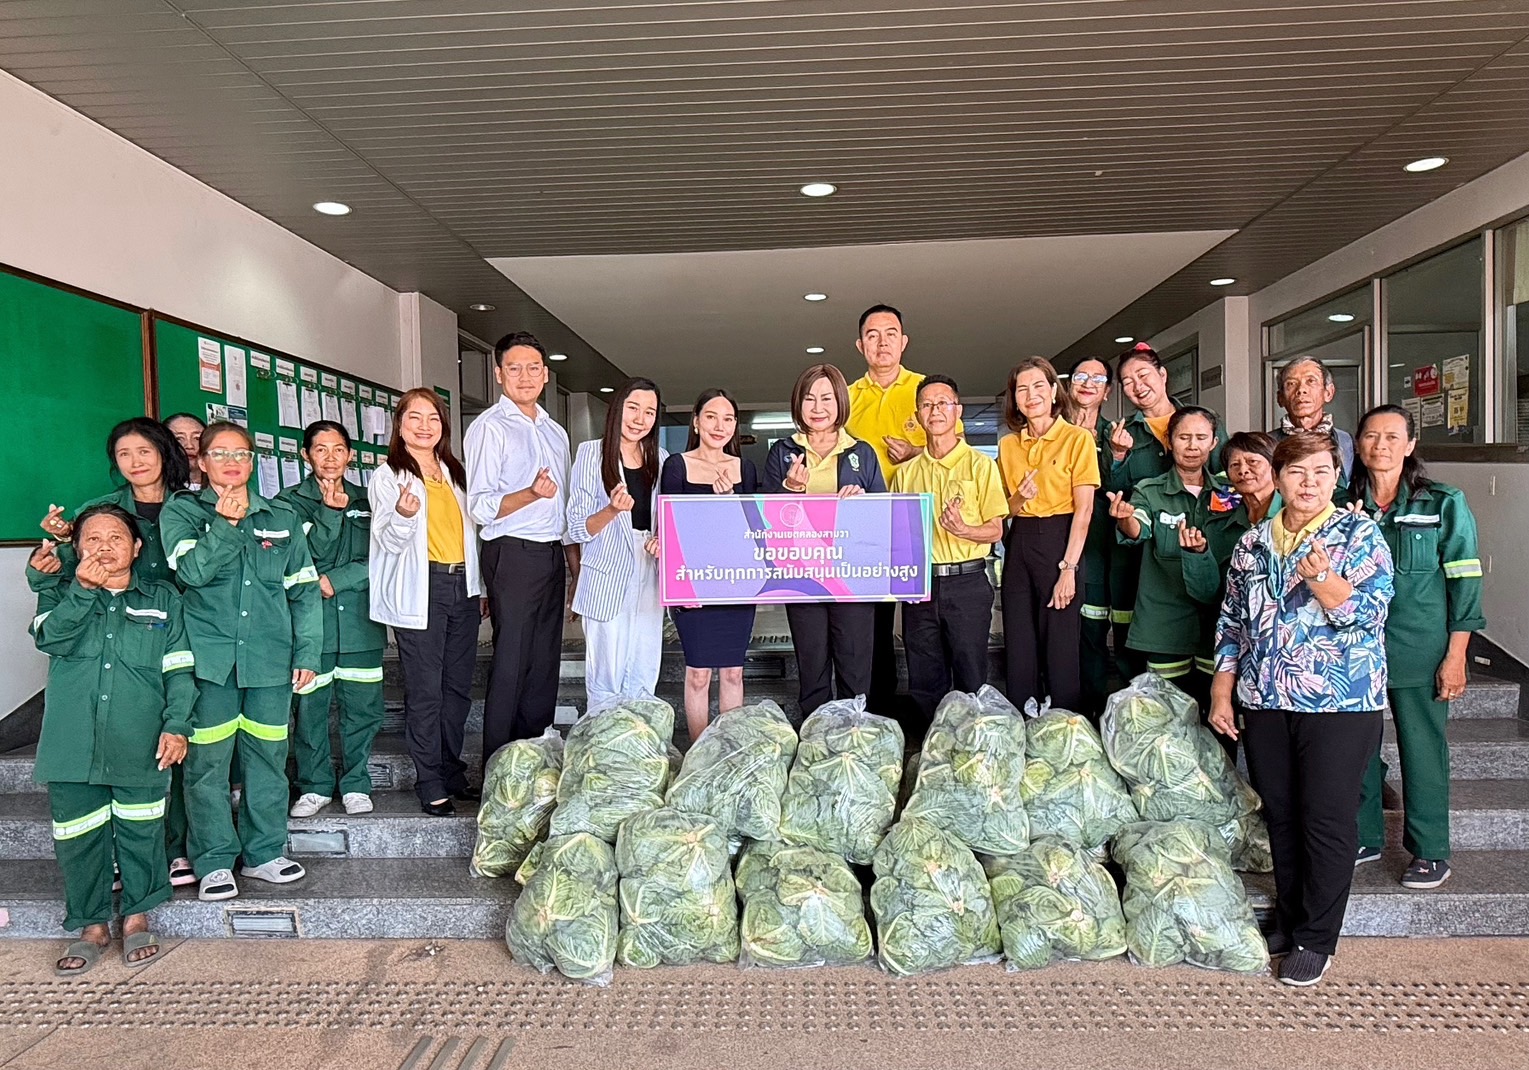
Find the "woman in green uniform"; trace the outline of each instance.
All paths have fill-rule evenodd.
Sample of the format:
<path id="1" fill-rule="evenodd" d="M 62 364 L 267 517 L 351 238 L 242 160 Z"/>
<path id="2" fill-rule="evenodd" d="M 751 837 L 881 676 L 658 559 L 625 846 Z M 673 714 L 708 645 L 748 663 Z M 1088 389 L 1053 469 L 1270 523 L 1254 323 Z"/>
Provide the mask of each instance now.
<path id="1" fill-rule="evenodd" d="M 1351 492 L 1355 505 L 1378 522 L 1392 555 L 1396 588 L 1385 630 L 1388 677 L 1387 698 L 1395 728 L 1402 773 L 1404 816 L 1403 845 L 1413 856 L 1401 879 L 1402 886 L 1415 889 L 1435 889 L 1451 876 L 1449 817 L 1450 762 L 1446 733 L 1449 700 L 1462 696 L 1466 686 L 1466 652 L 1470 633 L 1485 626 L 1481 605 L 1482 567 L 1478 558 L 1476 521 L 1460 489 L 1431 480 L 1414 454 L 1418 432 L 1410 414 L 1398 405 L 1381 405 L 1367 412 L 1358 426 Z M 1378 859 L 1385 840 L 1381 793 L 1387 770 L 1377 749 L 1366 774 L 1359 818 L 1357 865 Z"/>
<path id="2" fill-rule="evenodd" d="M 1105 489 L 1101 486 L 1096 495 L 1084 549 L 1084 582 L 1082 614 L 1080 668 L 1082 683 L 1081 712 L 1096 720 L 1103 712 L 1110 677 L 1111 563 L 1116 544 L 1114 519 L 1110 517 Z M 1100 413 L 1110 394 L 1109 366 L 1096 358 L 1085 358 L 1074 364 L 1065 384 L 1074 404 L 1075 425 L 1087 431 L 1094 439 L 1101 481 L 1110 470 L 1112 455 L 1108 442 L 1109 426 Z M 1127 625 L 1118 628 L 1116 647 L 1123 651 Z"/>
<path id="3" fill-rule="evenodd" d="M 337 784 L 330 739 L 330 698 L 338 699 L 342 755 L 338 784 L 346 814 L 369 813 L 373 809 L 368 763 L 373 742 L 384 718 L 382 655 L 386 640 L 385 628 L 370 619 L 368 566 L 371 512 L 366 492 L 343 478 L 354 456 L 349 433 L 339 422 L 319 421 L 306 427 L 302 455 L 313 472 L 304 482 L 282 491 L 276 499 L 298 512 L 315 564 L 322 601 L 324 631 L 322 660 L 317 678 L 299 694 L 294 747 L 299 795 L 290 812 L 293 817 L 313 817 L 333 800 Z"/>
<path id="4" fill-rule="evenodd" d="M 80 511 L 70 534 L 78 563 L 69 581 L 50 584 L 40 594 L 31 629 L 38 649 L 50 656 L 44 715 L 33 776 L 48 788 L 56 855 L 65 880 L 66 928 L 84 930 L 54 966 L 59 976 L 86 973 L 109 944 L 115 862 L 121 871 L 124 963 L 131 968 L 146 965 L 159 953 L 158 939 L 148 931 L 147 911 L 170 898 L 163 827 L 169 769 L 185 757 L 195 691 L 192 679 L 193 658 L 183 626 L 181 597 L 171 584 L 147 578 L 133 566 L 144 544 L 136 518 L 116 505 L 103 504 Z"/>
<path id="5" fill-rule="evenodd" d="M 168 560 L 184 592 L 186 627 L 195 656 L 198 693 L 185 777 L 190 852 L 203 899 L 228 899 L 239 893 L 230 867 L 242 855 L 241 874 L 277 884 L 304 877 L 303 867 L 283 856 L 289 791 L 286 769 L 288 728 L 293 694 L 312 684 L 321 661 L 323 624 L 318 578 L 298 516 L 288 505 L 263 499 L 247 487 L 255 456 L 249 432 L 237 425 L 215 421 L 204 431 L 198 463 L 204 474 L 204 490 L 176 497 L 165 509 L 160 524 Z M 230 761 L 237 746 L 243 773 L 238 833 L 232 822 L 228 790 Z"/>

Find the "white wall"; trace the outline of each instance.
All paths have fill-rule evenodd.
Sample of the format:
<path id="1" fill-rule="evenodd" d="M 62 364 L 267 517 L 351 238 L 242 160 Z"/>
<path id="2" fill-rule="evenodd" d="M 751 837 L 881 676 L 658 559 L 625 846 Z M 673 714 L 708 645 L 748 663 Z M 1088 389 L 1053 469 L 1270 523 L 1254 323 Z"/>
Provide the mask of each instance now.
<path id="1" fill-rule="evenodd" d="M 1198 369 L 1200 373 L 1218 367 L 1222 369 L 1222 385 L 1201 391 L 1200 404 L 1221 414 L 1229 428 L 1240 429 L 1253 426 L 1248 378 L 1247 336 L 1248 298 L 1231 296 L 1207 306 L 1194 315 L 1153 337 L 1149 342 L 1159 353 L 1167 353 L 1193 338 L 1198 346 Z"/>
<path id="2" fill-rule="evenodd" d="M 603 435 L 608 404 L 596 395 L 588 393 L 571 393 L 569 397 L 568 420 L 567 428 L 572 448 L 576 451 L 578 444 L 599 438 Z"/>

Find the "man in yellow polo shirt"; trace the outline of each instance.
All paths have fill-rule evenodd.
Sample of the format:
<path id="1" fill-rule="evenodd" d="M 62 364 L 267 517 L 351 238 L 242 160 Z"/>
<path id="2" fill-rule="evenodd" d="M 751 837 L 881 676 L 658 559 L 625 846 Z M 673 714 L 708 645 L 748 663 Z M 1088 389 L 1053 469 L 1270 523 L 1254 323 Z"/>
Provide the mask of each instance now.
<path id="1" fill-rule="evenodd" d="M 975 691 L 987 681 L 988 647 L 994 591 L 986 576 L 985 560 L 1003 533 L 1003 520 L 1009 512 L 998 467 L 992 459 L 972 449 L 957 433 L 962 411 L 956 382 L 944 375 L 930 375 L 923 380 L 916 391 L 917 419 L 927 438 L 925 449 L 895 469 L 889 485 L 892 492 L 932 494 L 937 521 L 933 532 L 931 598 L 928 602 L 904 605 L 903 634 L 910 688 L 922 724 L 903 726 L 910 741 L 919 737 L 926 728 L 938 702 L 950 690 Z"/>

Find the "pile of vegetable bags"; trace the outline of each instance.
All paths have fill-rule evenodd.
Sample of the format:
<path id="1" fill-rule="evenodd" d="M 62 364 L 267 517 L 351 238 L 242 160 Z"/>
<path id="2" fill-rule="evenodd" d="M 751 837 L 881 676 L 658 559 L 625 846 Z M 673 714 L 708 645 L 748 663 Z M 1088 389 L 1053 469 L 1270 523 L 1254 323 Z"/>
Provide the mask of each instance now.
<path id="1" fill-rule="evenodd" d="M 571 979 L 602 986 L 611 981 L 617 942 L 617 871 L 612 846 L 587 833 L 578 833 L 537 843 L 515 876 L 523 885 L 506 926 L 506 941 L 514 959 L 547 973 L 554 969 Z"/>
<path id="2" fill-rule="evenodd" d="M 747 838 L 769 841 L 780 839 L 781 800 L 797 745 L 796 733 L 777 703 L 769 700 L 724 712 L 712 721 L 684 756 L 682 767 L 668 792 L 666 806 L 713 818 L 727 837 L 736 841 Z"/>
<path id="3" fill-rule="evenodd" d="M 1110 764 L 1097 730 L 1087 718 L 1061 709 L 1037 707 L 1032 698 L 1026 707 L 1027 761 L 1021 791 L 1032 837 L 1052 837 L 1103 858 L 1105 846 L 1119 829 L 1140 819 L 1124 781 Z"/>
<path id="4" fill-rule="evenodd" d="M 987 878 L 971 849 L 927 820 L 905 816 L 890 830 L 874 856 L 875 880 L 869 900 L 877 922 L 879 962 L 893 974 L 907 975 L 964 964 L 998 960 L 1002 945 Z"/>
<path id="5" fill-rule="evenodd" d="M 624 698 L 613 705 L 586 713 L 569 731 L 550 833 L 556 837 L 584 831 L 613 844 L 620 826 L 628 817 L 663 805 L 663 793 L 671 778 L 670 750 L 674 719 L 673 707 L 652 696 Z"/>
<path id="6" fill-rule="evenodd" d="M 1248 973 L 1268 969 L 1269 955 L 1241 881 L 1234 872 L 1223 841 L 1210 826 L 1194 821 L 1142 822 L 1125 827 L 1114 839 L 1111 849 L 1114 860 L 1126 870 L 1126 885 L 1123 906 L 1126 923 L 1126 944 L 1133 961 L 1157 968 L 1183 962 L 1202 967 Z"/>
<path id="7" fill-rule="evenodd" d="M 641 968 L 702 962 L 733 963 L 740 957 L 738 914 L 727 832 L 715 818 L 664 807 L 633 816 L 621 826 L 614 854 L 619 875 L 620 930 L 615 958 L 623 965 Z"/>
<path id="8" fill-rule="evenodd" d="M 780 834 L 784 842 L 821 849 L 859 865 L 869 865 L 879 844 L 894 820 L 905 745 L 902 728 L 892 719 L 867 713 L 864 698 L 826 703 L 805 719 L 783 799 Z"/>
<path id="9" fill-rule="evenodd" d="M 951 834 L 973 851 L 1006 857 L 1024 849 L 1029 843 L 1029 824 L 1022 798 L 1021 786 L 1026 769 L 1026 734 L 1022 715 L 1000 692 L 986 684 L 977 693 L 949 692 L 938 706 L 921 751 L 915 783 L 903 816 L 920 818 Z"/>
<path id="10" fill-rule="evenodd" d="M 1119 956 L 1126 951 L 1126 925 L 1116 884 L 1106 869 L 1087 852 L 1058 840 L 1039 837 L 1025 850 L 1010 858 L 984 860 L 1008 966 L 1012 970 L 1039 968 L 1060 960 L 1100 960 Z"/>
<path id="11" fill-rule="evenodd" d="M 478 832 L 468 871 L 475 877 L 500 877 L 513 875 L 535 844 L 547 834 L 556 799 L 564 753 L 564 739 L 551 727 L 539 738 L 514 741 L 497 749 L 486 763 L 481 802 L 477 816 Z"/>
<path id="12" fill-rule="evenodd" d="M 1235 869 L 1264 873 L 1273 868 L 1267 829 L 1260 814 L 1261 800 L 1234 768 L 1209 728 L 1201 724 L 1195 700 L 1156 674 L 1146 673 L 1134 678 L 1129 686 L 1109 697 L 1101 724 L 1104 747 L 1113 766 L 1131 786 L 1132 800 L 1141 818 L 1148 821 L 1196 820 L 1213 826 L 1225 841 Z"/>
<path id="13" fill-rule="evenodd" d="M 735 878 L 737 893 L 743 903 L 740 921 L 741 966 L 800 967 L 855 964 L 869 959 L 873 950 L 861 884 L 842 857 L 811 847 L 750 841 L 739 856 Z"/>

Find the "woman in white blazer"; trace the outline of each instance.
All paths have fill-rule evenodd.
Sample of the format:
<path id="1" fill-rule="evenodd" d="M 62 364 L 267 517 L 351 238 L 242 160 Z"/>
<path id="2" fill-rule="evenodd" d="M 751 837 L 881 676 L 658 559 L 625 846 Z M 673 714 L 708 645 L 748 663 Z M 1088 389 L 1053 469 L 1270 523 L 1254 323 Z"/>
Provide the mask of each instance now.
<path id="1" fill-rule="evenodd" d="M 580 571 L 571 607 L 585 622 L 587 708 L 598 709 L 626 693 L 652 693 L 657 683 L 662 652 L 663 610 L 658 600 L 657 541 L 653 532 L 660 467 L 666 455 L 658 444 L 661 405 L 658 387 L 650 380 L 634 377 L 618 391 L 608 408 L 603 439 L 580 444 L 572 471 L 567 518 L 568 536 L 583 546 Z"/>
<path id="2" fill-rule="evenodd" d="M 481 588 L 476 533 L 467 510 L 465 470 L 451 450 L 449 409 L 433 390 L 413 389 L 404 394 L 395 412 L 387 463 L 376 470 L 367 492 L 373 509 L 370 542 L 371 618 L 394 628 L 404 677 L 406 738 L 416 770 L 416 792 L 424 812 L 435 817 L 453 814 L 452 798 L 468 801 L 479 797 L 468 783 L 462 753 L 478 642 Z"/>

